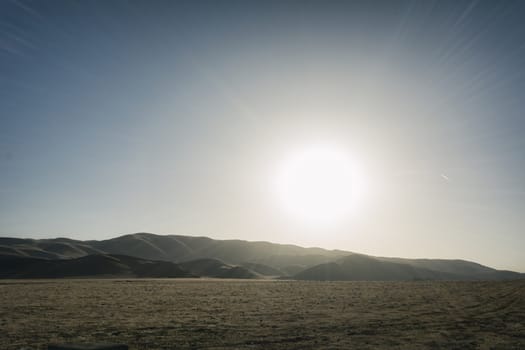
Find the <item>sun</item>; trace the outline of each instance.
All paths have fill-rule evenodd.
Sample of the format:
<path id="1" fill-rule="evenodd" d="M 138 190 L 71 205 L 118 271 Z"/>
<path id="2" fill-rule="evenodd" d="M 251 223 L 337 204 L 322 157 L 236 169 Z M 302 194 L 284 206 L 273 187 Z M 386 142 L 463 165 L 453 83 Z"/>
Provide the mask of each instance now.
<path id="1" fill-rule="evenodd" d="M 335 147 L 316 145 L 290 155 L 284 162 L 276 178 L 276 190 L 281 205 L 285 211 L 297 219 L 310 223 L 332 223 L 348 217 L 355 207 L 356 202 L 363 189 L 363 182 L 359 175 L 356 167 L 345 152 Z"/>

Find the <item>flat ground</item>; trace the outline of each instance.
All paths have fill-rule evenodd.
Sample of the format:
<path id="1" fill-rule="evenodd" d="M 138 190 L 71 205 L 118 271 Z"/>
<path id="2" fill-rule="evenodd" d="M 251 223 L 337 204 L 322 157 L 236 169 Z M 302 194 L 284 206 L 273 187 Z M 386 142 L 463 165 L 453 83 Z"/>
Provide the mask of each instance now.
<path id="1" fill-rule="evenodd" d="M 119 342 L 129 344 L 131 349 L 263 349 L 525 349 L 525 281 L 501 282 L 329 282 L 199 280 L 82 280 L 0 281 L 0 349 L 44 349 L 49 342 Z"/>

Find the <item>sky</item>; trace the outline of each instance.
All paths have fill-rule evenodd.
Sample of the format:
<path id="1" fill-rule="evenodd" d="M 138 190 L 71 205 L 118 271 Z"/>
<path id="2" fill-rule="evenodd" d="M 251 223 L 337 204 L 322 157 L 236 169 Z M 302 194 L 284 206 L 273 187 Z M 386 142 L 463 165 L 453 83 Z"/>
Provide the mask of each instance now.
<path id="1" fill-rule="evenodd" d="M 219 239 L 241 239 L 323 247 L 383 256 L 468 259 L 497 268 L 525 272 L 525 71 L 525 1 L 39 1 L 0 1 L 0 235 L 10 237 L 104 239 L 135 232 L 208 236 Z M 319 145 L 328 146 L 344 155 L 366 185 L 350 210 L 332 221 L 314 222 L 284 210 L 276 179 L 296 155 Z"/>

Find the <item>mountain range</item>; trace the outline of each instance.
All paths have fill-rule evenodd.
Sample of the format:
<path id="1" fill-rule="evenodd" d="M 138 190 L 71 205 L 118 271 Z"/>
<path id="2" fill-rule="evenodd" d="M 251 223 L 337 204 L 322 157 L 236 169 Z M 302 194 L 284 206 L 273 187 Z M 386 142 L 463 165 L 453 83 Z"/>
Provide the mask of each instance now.
<path id="1" fill-rule="evenodd" d="M 211 238 L 176 235 L 157 235 L 149 233 L 135 233 L 98 241 L 94 240 L 82 241 L 65 238 L 45 239 L 28 239 L 0 237 L 0 278 L 108 277 L 203 277 L 226 278 L 285 278 L 303 280 L 388 280 L 392 281 L 407 280 L 492 280 L 525 278 L 525 274 L 510 271 L 498 270 L 472 262 L 463 260 L 429 259 L 412 259 L 377 257 L 346 251 L 303 247 L 265 242 L 252 242 L 240 240 L 216 240 Z"/>

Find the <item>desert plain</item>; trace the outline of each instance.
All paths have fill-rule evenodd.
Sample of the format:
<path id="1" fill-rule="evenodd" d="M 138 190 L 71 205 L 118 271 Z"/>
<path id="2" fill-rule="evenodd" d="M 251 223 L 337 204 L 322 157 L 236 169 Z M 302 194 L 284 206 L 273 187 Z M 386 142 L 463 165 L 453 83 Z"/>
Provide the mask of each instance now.
<path id="1" fill-rule="evenodd" d="M 492 349 L 525 349 L 525 281 L 473 282 L 420 281 L 408 282 L 333 282 L 253 280 L 176 279 L 59 279 L 55 280 L 0 280 L 0 349 L 47 349 L 47 344 L 71 342 L 81 343 L 98 342 L 125 343 L 132 349 Z"/>

